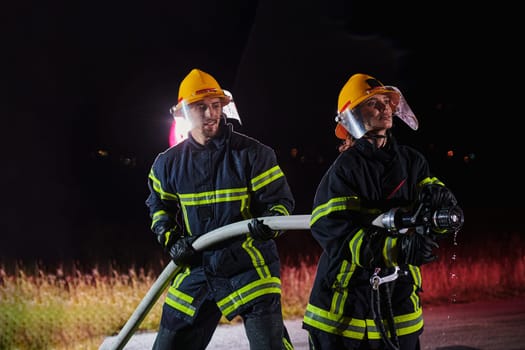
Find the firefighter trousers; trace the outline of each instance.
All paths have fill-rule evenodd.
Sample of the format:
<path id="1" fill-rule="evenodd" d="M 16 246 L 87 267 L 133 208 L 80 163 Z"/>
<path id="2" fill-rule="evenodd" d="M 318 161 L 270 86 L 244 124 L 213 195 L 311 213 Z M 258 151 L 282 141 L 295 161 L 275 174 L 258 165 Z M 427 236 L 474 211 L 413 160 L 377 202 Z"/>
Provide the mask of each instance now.
<path id="1" fill-rule="evenodd" d="M 192 350 L 205 350 L 211 339 L 221 319 L 221 313 L 214 301 L 206 300 L 199 311 L 192 325 L 174 316 L 171 307 L 164 304 L 160 326 L 152 350 L 175 350 L 179 349 Z M 293 346 L 283 321 L 280 300 L 280 296 L 276 296 L 260 298 L 261 302 L 255 304 L 246 312 L 241 315 L 251 350 L 292 350 Z"/>

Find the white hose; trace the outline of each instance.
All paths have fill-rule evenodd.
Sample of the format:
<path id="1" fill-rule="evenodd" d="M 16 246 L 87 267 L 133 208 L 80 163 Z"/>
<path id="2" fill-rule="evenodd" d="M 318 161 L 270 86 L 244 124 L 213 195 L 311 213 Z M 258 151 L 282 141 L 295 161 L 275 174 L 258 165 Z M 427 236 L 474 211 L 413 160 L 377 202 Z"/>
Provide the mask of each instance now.
<path id="1" fill-rule="evenodd" d="M 180 268 L 172 260 L 161 273 L 112 343 L 107 346 L 101 347 L 100 350 L 122 350 L 136 330 L 175 275 L 179 272 Z M 192 245 L 196 251 L 201 251 L 215 244 L 223 241 L 249 232 L 248 227 L 248 223 L 253 219 L 249 219 L 239 222 L 230 224 L 211 231 L 201 236 L 194 241 Z M 289 216 L 268 216 L 259 218 L 273 230 L 294 230 L 309 229 L 310 215 L 291 215 Z"/>

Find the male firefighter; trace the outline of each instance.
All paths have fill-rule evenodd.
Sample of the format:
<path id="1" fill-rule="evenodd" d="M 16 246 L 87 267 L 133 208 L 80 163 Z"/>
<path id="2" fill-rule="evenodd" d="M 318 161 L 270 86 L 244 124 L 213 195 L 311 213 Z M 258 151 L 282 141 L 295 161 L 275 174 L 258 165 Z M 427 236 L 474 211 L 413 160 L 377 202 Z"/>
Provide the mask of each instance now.
<path id="1" fill-rule="evenodd" d="M 184 268 L 174 279 L 164 302 L 159 330 L 153 348 L 161 350 L 176 349 L 206 349 L 222 316 L 231 321 L 236 315 L 242 318 L 251 350 L 293 349 L 283 322 L 281 303 L 280 261 L 275 240 L 282 233 L 273 230 L 257 217 L 291 214 L 294 208 L 295 202 L 285 176 L 277 162 L 274 150 L 258 141 L 235 131 L 226 120 L 223 109 L 231 100 L 212 75 L 194 68 L 180 83 L 177 104 L 172 109 L 173 115 L 185 117 L 192 125 L 187 139 L 159 154 L 152 165 L 148 180 L 150 194 L 146 201 L 152 220 L 151 228 L 158 241 L 177 265 Z M 208 249 L 196 252 L 191 244 L 197 237 L 220 227 L 251 218 L 247 234 L 219 243 Z"/>
<path id="2" fill-rule="evenodd" d="M 463 221 L 453 214 L 450 226 L 427 225 L 428 215 L 444 208 L 455 208 L 457 202 L 454 195 L 435 177 L 431 176 L 426 158 L 410 146 L 397 144 L 391 131 L 395 115 L 415 130 L 419 123 L 398 88 L 385 86 L 370 75 L 354 74 L 345 84 L 339 94 L 336 134 L 340 140 L 352 140 L 341 152 L 323 177 L 315 194 L 310 225 L 313 236 L 323 249 L 317 268 L 316 276 L 302 324 L 309 334 L 309 342 L 311 350 L 374 349 L 392 349 L 413 350 L 420 349 L 419 336 L 423 330 L 423 314 L 419 295 L 422 285 L 420 266 L 435 260 L 432 249 L 438 246 L 434 240 L 458 229 Z M 410 218 L 416 218 L 415 225 L 409 220 L 402 221 L 402 226 L 397 228 L 398 218 L 377 222 L 377 218 L 395 208 L 407 208 Z M 424 221 L 420 215 L 427 215 Z M 440 211 L 446 215 L 450 211 Z"/>

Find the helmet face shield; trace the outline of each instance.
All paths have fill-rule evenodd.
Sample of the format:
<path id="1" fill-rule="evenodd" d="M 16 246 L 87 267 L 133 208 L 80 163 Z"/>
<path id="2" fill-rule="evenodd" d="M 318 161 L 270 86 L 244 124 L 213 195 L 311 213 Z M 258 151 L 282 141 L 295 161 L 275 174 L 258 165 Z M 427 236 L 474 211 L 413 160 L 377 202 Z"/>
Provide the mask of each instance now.
<path id="1" fill-rule="evenodd" d="M 397 87 L 391 86 L 385 86 L 385 88 L 396 92 L 399 96 L 399 100 L 393 114 L 402 120 L 413 130 L 417 130 L 419 125 L 418 120 L 408 104 L 406 100 L 401 92 Z"/>
<path id="2" fill-rule="evenodd" d="M 358 116 L 349 109 L 346 109 L 341 113 L 336 116 L 335 120 L 345 128 L 347 132 L 351 135 L 356 139 L 361 138 L 367 131 L 365 127 L 361 117 Z"/>
<path id="3" fill-rule="evenodd" d="M 227 119 L 234 119 L 241 123 L 242 123 L 237 109 L 233 100 L 232 94 L 226 90 L 222 90 L 227 98 L 225 99 L 221 97 L 222 111 L 224 115 Z M 171 107 L 169 111 L 171 115 L 175 118 L 180 117 L 189 120 L 190 113 L 189 108 L 189 104 L 184 100 L 172 107 Z"/>
<path id="4" fill-rule="evenodd" d="M 227 91 L 228 90 L 223 90 L 226 96 L 227 96 L 231 99 L 227 105 L 223 105 L 223 112 L 227 120 L 228 119 L 233 119 L 237 120 L 240 124 L 242 124 L 240 116 L 237 109 L 232 95 L 231 92 Z"/>
<path id="5" fill-rule="evenodd" d="M 382 86 L 380 90 L 377 90 L 368 97 L 378 94 L 386 94 L 390 95 L 393 114 L 402 120 L 413 130 L 417 130 L 419 125 L 418 120 L 403 96 L 399 89 L 393 86 Z M 358 107 L 364 100 L 352 109 L 348 108 L 337 115 L 335 119 L 350 135 L 356 139 L 359 139 L 369 131 L 366 127 L 361 117 L 357 111 Z M 344 133 L 339 126 L 336 129 L 336 134 L 339 138 L 344 139 Z"/>

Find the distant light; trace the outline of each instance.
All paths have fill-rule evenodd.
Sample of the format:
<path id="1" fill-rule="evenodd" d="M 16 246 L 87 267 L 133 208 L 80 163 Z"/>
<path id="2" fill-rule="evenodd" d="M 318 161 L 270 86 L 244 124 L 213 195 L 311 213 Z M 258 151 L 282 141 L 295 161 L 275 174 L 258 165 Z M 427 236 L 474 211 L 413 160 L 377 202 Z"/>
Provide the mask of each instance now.
<path id="1" fill-rule="evenodd" d="M 169 139 L 169 146 L 171 147 L 179 143 L 188 138 L 188 134 L 191 128 L 190 124 L 185 118 L 181 117 L 174 117 L 170 130 Z"/>
<path id="2" fill-rule="evenodd" d="M 463 159 L 465 163 L 468 163 L 474 160 L 475 159 L 475 155 L 474 153 L 470 153 L 470 154 L 464 156 Z"/>
<path id="3" fill-rule="evenodd" d="M 133 156 L 125 156 L 121 155 L 119 160 L 121 164 L 127 167 L 134 168 L 136 165 L 136 158 Z"/>
<path id="4" fill-rule="evenodd" d="M 447 156 L 448 158 L 452 158 L 454 156 L 454 152 L 453 150 L 449 150 L 448 152 L 447 150 Z"/>
<path id="5" fill-rule="evenodd" d="M 109 154 L 110 153 L 106 150 L 101 149 L 97 150 L 97 155 L 101 157 L 107 157 Z"/>

